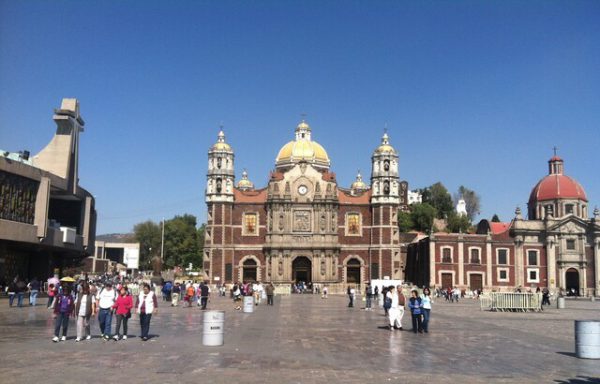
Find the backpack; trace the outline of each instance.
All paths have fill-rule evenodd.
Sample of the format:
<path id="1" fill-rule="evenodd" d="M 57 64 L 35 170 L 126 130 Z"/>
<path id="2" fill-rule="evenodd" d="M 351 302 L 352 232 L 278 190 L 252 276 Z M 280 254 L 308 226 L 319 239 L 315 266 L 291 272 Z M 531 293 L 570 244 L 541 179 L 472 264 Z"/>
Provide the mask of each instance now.
<path id="1" fill-rule="evenodd" d="M 59 309 L 60 313 L 67 313 L 69 312 L 70 302 L 70 297 L 68 296 L 63 295 L 60 299 L 60 305 Z"/>
<path id="2" fill-rule="evenodd" d="M 390 297 L 385 297 L 384 299 L 384 303 L 383 305 L 384 309 L 389 309 L 391 308 L 392 300 Z"/>

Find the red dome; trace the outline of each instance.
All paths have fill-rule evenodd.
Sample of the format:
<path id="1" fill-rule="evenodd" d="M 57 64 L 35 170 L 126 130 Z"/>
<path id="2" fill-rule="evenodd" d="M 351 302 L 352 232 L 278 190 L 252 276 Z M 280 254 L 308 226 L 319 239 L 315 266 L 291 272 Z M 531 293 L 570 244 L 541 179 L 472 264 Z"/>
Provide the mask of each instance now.
<path id="1" fill-rule="evenodd" d="M 587 202 L 588 201 L 583 187 L 576 181 L 570 177 L 562 174 L 550 174 L 539 181 L 532 191 L 530 197 L 530 203 L 534 201 L 540 201 L 560 199 L 579 199 Z"/>

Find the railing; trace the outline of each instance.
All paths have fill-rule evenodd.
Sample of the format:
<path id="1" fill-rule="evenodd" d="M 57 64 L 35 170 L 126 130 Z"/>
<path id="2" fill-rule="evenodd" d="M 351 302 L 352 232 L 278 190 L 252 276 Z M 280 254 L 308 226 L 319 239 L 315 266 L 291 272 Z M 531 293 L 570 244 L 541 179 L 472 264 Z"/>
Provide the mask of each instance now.
<path id="1" fill-rule="evenodd" d="M 481 295 L 479 298 L 481 310 L 502 311 L 520 311 L 524 312 L 529 311 L 541 311 L 542 293 L 515 293 L 493 292 L 486 295 Z"/>

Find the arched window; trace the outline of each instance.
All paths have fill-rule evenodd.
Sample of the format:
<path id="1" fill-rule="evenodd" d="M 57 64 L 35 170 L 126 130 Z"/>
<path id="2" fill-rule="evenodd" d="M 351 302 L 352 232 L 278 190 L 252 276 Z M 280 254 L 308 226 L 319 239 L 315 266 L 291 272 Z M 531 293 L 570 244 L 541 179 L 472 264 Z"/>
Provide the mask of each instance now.
<path id="1" fill-rule="evenodd" d="M 389 160 L 385 160 L 384 163 L 384 171 L 389 171 L 390 167 L 390 162 Z"/>
<path id="2" fill-rule="evenodd" d="M 389 195 L 390 193 L 390 188 L 389 181 L 386 180 L 384 183 L 384 193 L 385 195 Z"/>
<path id="3" fill-rule="evenodd" d="M 222 189 L 222 182 L 221 178 L 218 178 L 216 184 L 216 189 L 217 193 L 221 193 Z"/>

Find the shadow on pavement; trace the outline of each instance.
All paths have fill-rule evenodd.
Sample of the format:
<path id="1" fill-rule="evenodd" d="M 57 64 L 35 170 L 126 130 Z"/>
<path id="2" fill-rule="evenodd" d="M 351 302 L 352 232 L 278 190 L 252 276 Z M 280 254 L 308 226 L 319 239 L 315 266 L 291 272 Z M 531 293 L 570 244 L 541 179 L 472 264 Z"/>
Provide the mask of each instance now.
<path id="1" fill-rule="evenodd" d="M 599 377 L 577 376 L 577 377 L 569 379 L 563 380 L 555 380 L 555 383 L 566 384 L 589 384 L 596 383 L 594 384 L 600 383 L 600 379 Z"/>

